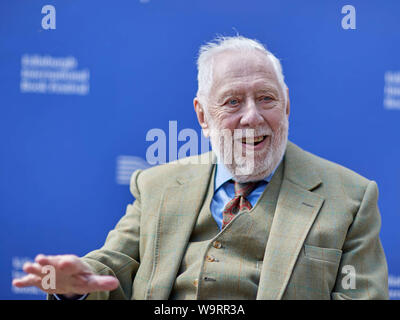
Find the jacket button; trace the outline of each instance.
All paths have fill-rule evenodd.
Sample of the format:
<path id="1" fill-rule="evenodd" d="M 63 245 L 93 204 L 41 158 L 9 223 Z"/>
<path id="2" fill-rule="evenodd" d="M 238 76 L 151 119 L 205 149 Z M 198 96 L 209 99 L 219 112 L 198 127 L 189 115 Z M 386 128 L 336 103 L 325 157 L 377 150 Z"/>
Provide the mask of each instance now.
<path id="1" fill-rule="evenodd" d="M 219 249 L 223 246 L 222 245 L 221 242 L 217 241 L 214 241 L 213 243 L 213 247 Z"/>

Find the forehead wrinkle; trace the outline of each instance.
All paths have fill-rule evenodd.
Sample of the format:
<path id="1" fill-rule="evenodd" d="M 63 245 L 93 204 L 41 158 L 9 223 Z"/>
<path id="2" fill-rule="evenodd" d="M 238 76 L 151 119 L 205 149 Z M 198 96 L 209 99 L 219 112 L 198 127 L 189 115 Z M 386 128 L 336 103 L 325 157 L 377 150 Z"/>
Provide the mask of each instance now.
<path id="1" fill-rule="evenodd" d="M 250 68 L 234 66 L 225 66 L 225 68 L 214 73 L 214 85 L 218 85 L 226 81 L 236 82 L 245 82 L 261 80 L 266 80 L 272 82 L 279 82 L 274 71 L 266 69 L 266 66 L 258 66 L 255 68 Z"/>
<path id="2" fill-rule="evenodd" d="M 228 65 L 226 64 L 218 74 L 223 74 L 228 77 L 237 78 L 235 77 L 251 76 L 255 74 L 260 74 L 272 79 L 276 78 L 275 72 L 272 68 L 272 65 L 268 65 L 259 63 L 255 64 L 255 62 L 249 61 L 246 62 L 242 61 L 238 64 Z"/>
<path id="3" fill-rule="evenodd" d="M 247 51 L 243 52 L 233 51 L 227 51 L 219 54 L 215 57 L 213 65 L 213 69 L 219 69 L 219 73 L 222 74 L 224 73 L 229 76 L 235 76 L 235 73 L 239 73 L 241 76 L 246 70 L 252 73 L 267 73 L 274 77 L 276 76 L 275 71 L 273 64 L 269 58 L 262 53 L 254 51 Z"/>
<path id="4" fill-rule="evenodd" d="M 239 86 L 243 86 L 243 85 L 248 83 L 256 85 L 260 83 L 267 87 L 275 88 L 278 81 L 274 72 L 272 71 L 268 71 L 264 70 L 252 71 L 247 72 L 239 71 L 235 72 L 234 70 L 229 70 L 225 73 L 219 73 L 214 77 L 214 81 L 213 87 L 225 86 L 229 86 L 234 87 L 235 85 Z"/>

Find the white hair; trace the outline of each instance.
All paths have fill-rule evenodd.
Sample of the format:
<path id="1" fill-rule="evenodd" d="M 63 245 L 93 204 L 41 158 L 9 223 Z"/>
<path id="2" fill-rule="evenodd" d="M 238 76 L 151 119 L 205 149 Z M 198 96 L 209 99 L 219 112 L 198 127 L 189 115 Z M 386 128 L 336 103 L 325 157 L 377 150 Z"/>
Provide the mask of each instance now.
<path id="1" fill-rule="evenodd" d="M 273 66 L 283 93 L 285 102 L 284 105 L 286 105 L 287 97 L 287 87 L 284 81 L 284 77 L 281 64 L 278 58 L 277 58 L 269 51 L 259 41 L 241 36 L 226 37 L 222 36 L 220 36 L 200 47 L 199 54 L 197 61 L 198 75 L 198 87 L 197 96 L 200 101 L 202 101 L 205 106 L 207 105 L 206 99 L 211 89 L 213 74 L 213 64 L 215 55 L 224 51 L 231 50 L 238 50 L 242 51 L 247 50 L 256 50 L 265 54 L 270 60 Z"/>

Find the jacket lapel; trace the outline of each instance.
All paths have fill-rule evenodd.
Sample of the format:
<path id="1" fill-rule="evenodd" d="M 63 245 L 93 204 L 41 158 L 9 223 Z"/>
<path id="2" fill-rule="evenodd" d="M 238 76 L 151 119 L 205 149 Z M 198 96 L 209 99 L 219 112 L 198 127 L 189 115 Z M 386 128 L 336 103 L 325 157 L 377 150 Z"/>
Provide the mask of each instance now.
<path id="1" fill-rule="evenodd" d="M 261 272 L 257 299 L 265 299 L 269 300 L 282 298 L 291 275 L 296 261 L 307 235 L 324 201 L 321 196 L 310 191 L 322 183 L 317 174 L 310 167 L 305 156 L 305 152 L 293 144 L 288 142 L 284 160 L 284 173 L 282 182 L 264 257 L 263 267 Z"/>
<path id="2" fill-rule="evenodd" d="M 154 255 L 154 260 L 152 273 L 145 299 L 155 299 L 159 300 L 168 299 L 178 272 L 184 252 L 195 224 L 209 185 L 214 165 L 208 161 L 208 164 L 201 164 L 182 166 L 183 172 L 182 177 L 178 178 L 175 184 L 167 188 L 164 193 L 160 208 L 157 226 Z M 210 157 L 210 152 L 201 156 L 202 158 L 206 157 Z M 206 163 L 206 161 L 200 163 Z"/>

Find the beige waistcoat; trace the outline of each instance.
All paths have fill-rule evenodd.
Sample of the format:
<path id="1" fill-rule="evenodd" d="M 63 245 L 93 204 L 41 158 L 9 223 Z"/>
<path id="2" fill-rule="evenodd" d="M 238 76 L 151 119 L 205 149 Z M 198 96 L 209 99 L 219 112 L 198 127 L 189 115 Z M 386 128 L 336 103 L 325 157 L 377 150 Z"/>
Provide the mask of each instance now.
<path id="1" fill-rule="evenodd" d="M 214 193 L 214 183 L 215 169 L 207 191 L 207 193 L 191 236 L 169 299 L 214 299 L 230 299 L 234 300 L 247 299 L 256 299 L 261 269 L 269 232 L 275 210 L 279 188 L 275 192 L 268 192 L 268 184 L 253 208 L 249 211 L 245 210 L 239 213 L 230 224 L 221 231 L 211 213 L 210 206 Z M 277 170 L 276 175 L 282 175 L 282 170 Z"/>

